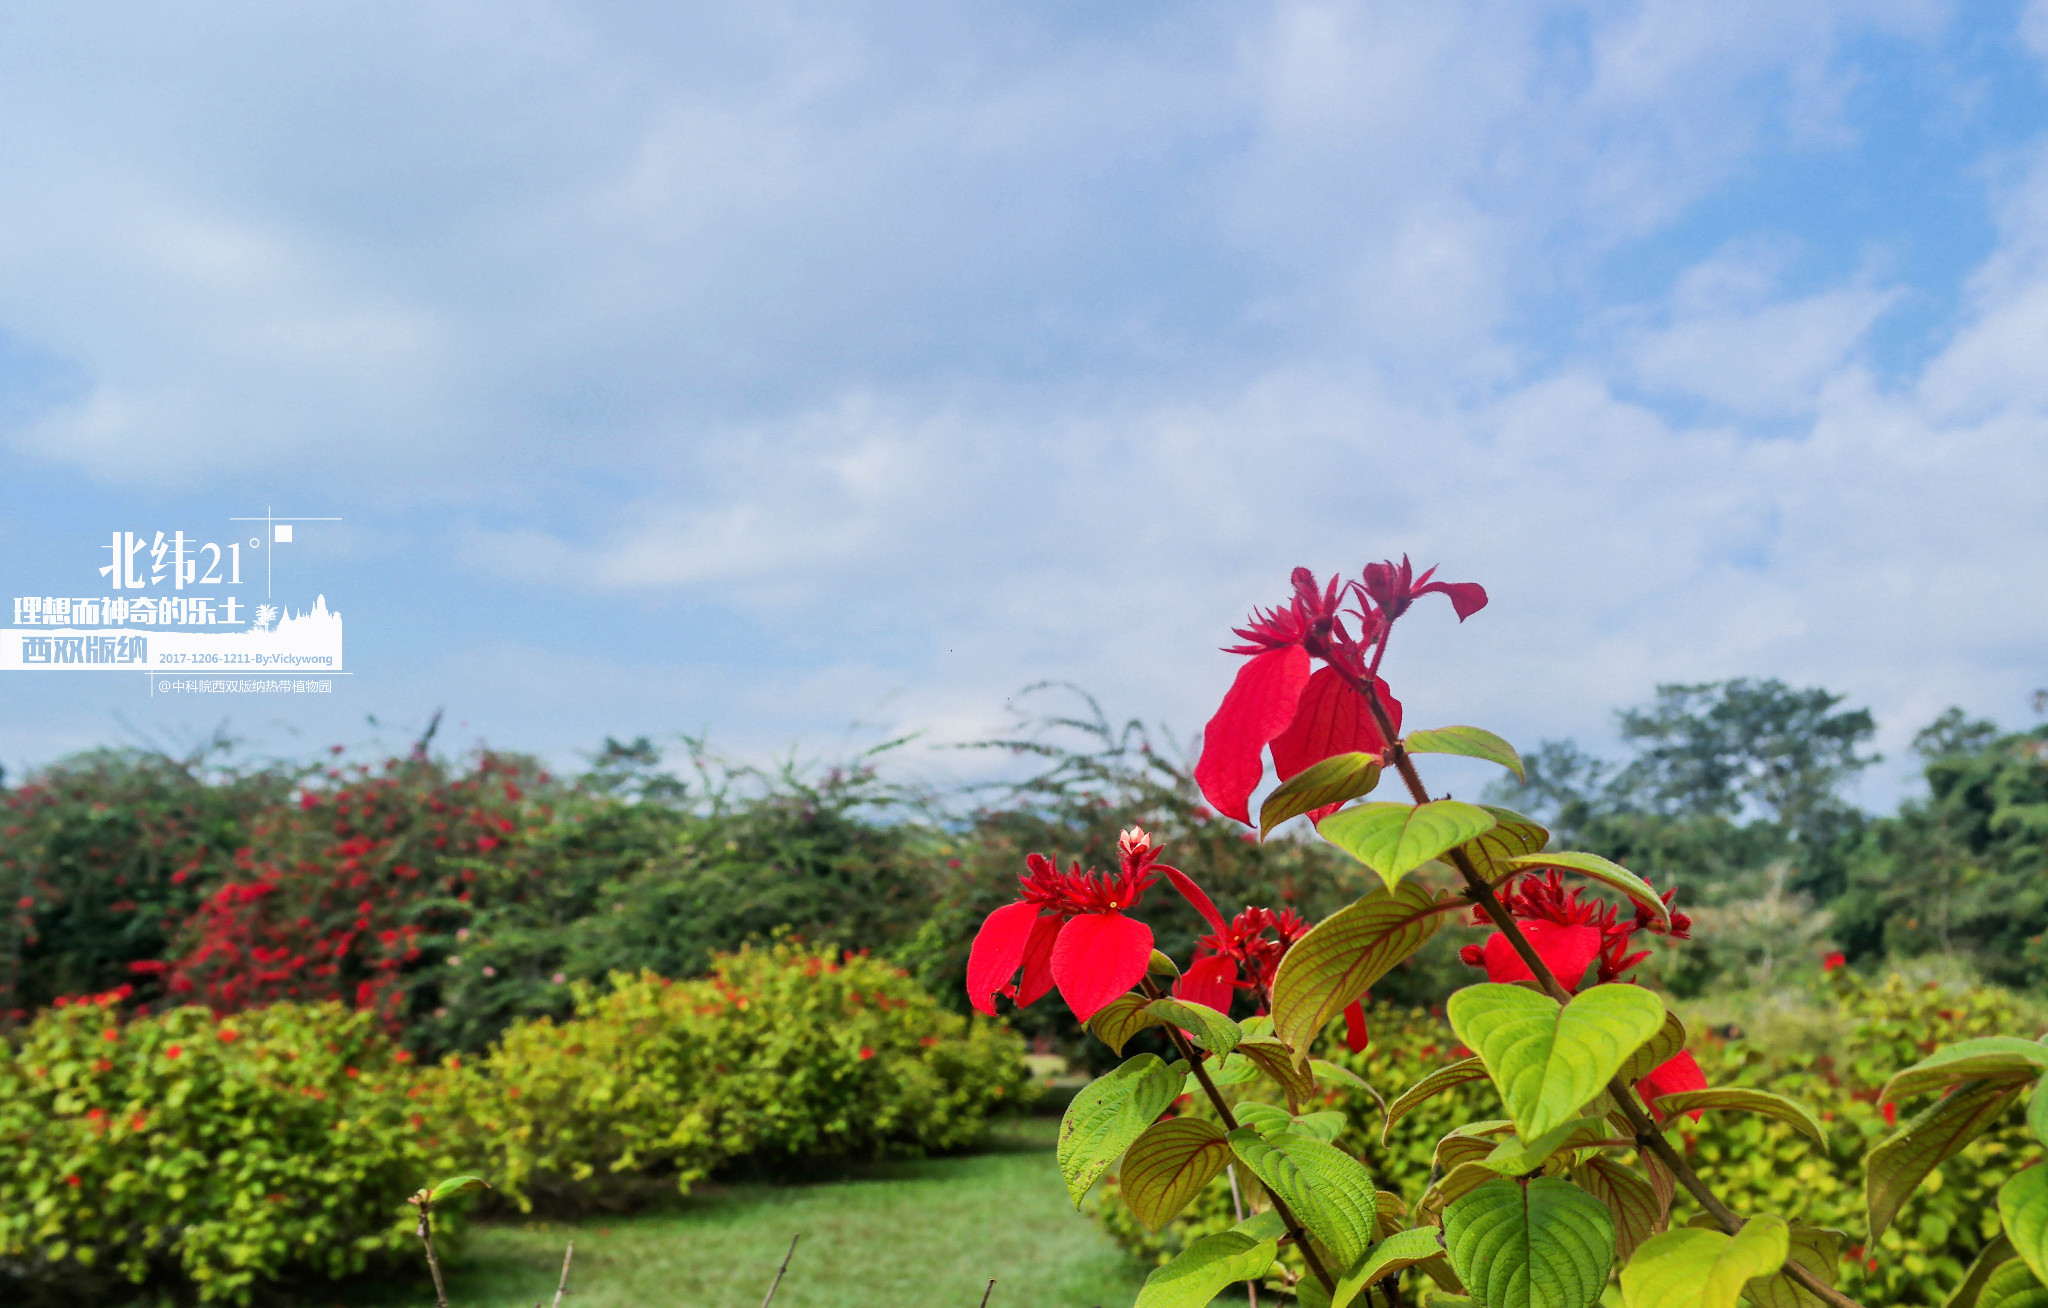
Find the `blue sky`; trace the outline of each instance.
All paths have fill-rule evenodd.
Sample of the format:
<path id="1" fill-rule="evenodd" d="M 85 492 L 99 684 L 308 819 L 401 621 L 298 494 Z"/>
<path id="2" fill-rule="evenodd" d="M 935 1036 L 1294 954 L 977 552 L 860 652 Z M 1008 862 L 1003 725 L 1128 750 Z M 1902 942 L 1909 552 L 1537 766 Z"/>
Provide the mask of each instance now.
<path id="1" fill-rule="evenodd" d="M 18 771 L 90 744 L 197 739 L 225 717 L 261 751 L 400 742 L 443 705 L 450 735 L 572 760 L 606 736 L 703 732 L 733 754 L 831 753 L 894 730 L 942 744 L 1001 728 L 1014 691 L 1044 677 L 1085 684 L 1112 710 L 1194 732 L 1231 676 L 1226 629 L 1303 562 L 1324 572 L 1403 552 L 1489 586 L 1495 603 L 1462 627 L 1430 611 L 1405 625 L 1389 671 L 1415 722 L 1479 721 L 1517 739 L 1608 740 L 1612 711 L 1665 682 L 1766 675 L 1835 688 L 1876 711 L 1890 755 L 1949 703 L 2022 726 L 2048 656 L 2048 2 L 1504 3 L 630 5 L 494 3 L 0 7 L 0 590 L 87 594 L 109 529 L 209 529 L 240 513 L 342 517 L 288 547 L 294 576 L 345 615 L 353 675 L 333 697 L 147 699 L 140 678 L 14 673 L 0 688 L 0 763 Z M 942 776 L 963 756 L 918 747 L 914 765 Z"/>

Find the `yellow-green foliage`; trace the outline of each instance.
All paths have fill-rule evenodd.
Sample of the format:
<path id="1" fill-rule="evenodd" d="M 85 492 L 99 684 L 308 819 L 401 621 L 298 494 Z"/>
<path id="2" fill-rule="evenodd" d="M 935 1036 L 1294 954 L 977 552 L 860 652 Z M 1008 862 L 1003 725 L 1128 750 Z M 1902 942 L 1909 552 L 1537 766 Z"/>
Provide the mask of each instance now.
<path id="1" fill-rule="evenodd" d="M 610 992 L 578 988 L 575 1017 L 558 1024 L 546 1019 L 516 1024 L 482 1060 L 449 1061 L 434 1077 L 454 1119 L 465 1123 L 490 1175 L 523 1207 L 537 1199 L 580 1204 L 618 1199 L 648 1175 L 671 1177 L 682 1187 L 737 1159 L 783 1166 L 801 1160 L 956 1148 L 977 1139 L 990 1112 L 1016 1101 L 1028 1083 L 1019 1038 L 999 1024 L 950 1015 L 900 970 L 875 959 L 785 943 L 718 957 L 712 976 L 687 983 L 614 973 Z"/>
<path id="2" fill-rule="evenodd" d="M 360 1272 L 373 1257 L 412 1245 L 404 1198 L 441 1164 L 406 1095 L 410 1070 L 367 1013 L 347 1013 L 338 1006 L 283 1004 L 221 1020 L 196 1007 L 125 1022 L 95 1001 L 45 1011 L 0 1050 L 0 1299 L 37 1289 L 68 1302 L 96 1302 L 111 1284 L 159 1278 L 191 1285 L 201 1301 L 247 1301 L 256 1283 L 293 1273 L 332 1277 Z"/>
<path id="3" fill-rule="evenodd" d="M 1867 1305 L 1939 1304 L 1960 1280 L 1974 1254 L 1999 1231 L 1995 1194 L 2005 1178 L 2042 1155 L 2018 1108 L 1928 1179 L 1873 1249 L 1868 1249 L 1863 1192 L 1863 1157 L 1892 1131 L 1874 1097 L 1886 1078 L 1944 1044 L 1988 1034 L 2036 1035 L 2013 996 L 1994 988 L 1910 983 L 1896 976 L 1873 986 L 1838 971 L 1810 1001 L 1803 1037 L 1771 1045 L 1740 1035 L 1695 1028 L 1691 1045 L 1711 1084 L 1763 1087 L 1805 1103 L 1822 1118 L 1831 1134 L 1832 1153 L 1824 1153 L 1785 1123 L 1744 1113 L 1712 1112 L 1672 1128 L 1678 1142 L 1714 1190 L 1740 1213 L 1774 1213 L 1847 1232 L 1840 1287 Z M 1489 1083 L 1477 1080 L 1427 1102 L 1396 1125 L 1389 1146 L 1380 1146 L 1378 1108 L 1355 1090 L 1332 1095 L 1329 1106 L 1345 1109 L 1351 1122 L 1338 1144 L 1366 1161 L 1379 1185 L 1412 1203 L 1425 1187 L 1434 1143 L 1458 1124 L 1502 1115 Z M 1426 1073 L 1464 1054 L 1445 1025 L 1428 1013 L 1377 1006 L 1371 1012 L 1372 1047 L 1361 1057 L 1343 1051 L 1340 1023 L 1324 1034 L 1322 1053 L 1365 1076 L 1390 1101 Z M 1117 1197 L 1112 1176 L 1089 1202 L 1104 1227 L 1130 1250 L 1163 1263 L 1194 1239 L 1232 1224 L 1229 1187 L 1219 1178 L 1163 1233 L 1146 1232 Z M 1902 1124 L 1927 1104 L 1916 1102 L 1897 1106 Z M 1672 1221 L 1682 1223 L 1691 1210 L 1682 1192 Z M 1206 1105 L 1189 1100 L 1182 1109 L 1207 1115 Z M 1272 1098 L 1260 1081 L 1256 1097 Z"/>

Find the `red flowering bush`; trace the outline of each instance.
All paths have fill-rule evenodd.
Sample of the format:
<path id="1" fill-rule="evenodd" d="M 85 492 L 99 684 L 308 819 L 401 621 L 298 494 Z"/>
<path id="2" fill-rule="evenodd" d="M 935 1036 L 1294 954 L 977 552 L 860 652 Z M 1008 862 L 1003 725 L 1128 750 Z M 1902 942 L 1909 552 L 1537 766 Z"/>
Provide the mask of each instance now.
<path id="1" fill-rule="evenodd" d="M 499 1189 L 525 1207 L 621 1203 L 654 1185 L 683 1187 L 718 1170 L 742 1164 L 784 1170 L 825 1160 L 959 1148 L 979 1138 L 990 1114 L 1014 1106 L 1028 1085 L 1021 1042 L 999 1024 L 948 1013 L 899 969 L 871 957 L 785 942 L 720 957 L 710 977 L 676 983 L 649 973 L 614 976 L 609 990 L 578 984 L 574 1018 L 517 1023 L 484 1058 L 450 1057 L 433 1079 Z"/>
<path id="2" fill-rule="evenodd" d="M 1110 1165 L 1134 1221 L 1158 1231 L 1228 1177 L 1233 1224 L 1190 1241 L 1146 1282 L 1141 1308 L 1198 1308 L 1235 1281 L 1263 1281 L 1316 1308 L 1401 1299 L 1404 1273 L 1483 1308 L 1586 1308 L 1609 1299 L 1617 1271 L 1623 1308 L 1699 1308 L 1856 1303 L 1835 1286 L 1847 1237 L 1800 1212 L 1736 1211 L 1703 1172 L 1694 1127 L 1709 1110 L 1786 1124 L 1826 1155 L 1828 1131 L 1808 1106 L 1756 1085 L 1711 1086 L 1662 996 L 1633 982 L 1643 933 L 1686 941 L 1692 922 L 1631 869 L 1592 854 L 1549 850 L 1550 832 L 1516 811 L 1430 796 L 1414 760 L 1429 753 L 1462 754 L 1523 774 L 1520 755 L 1500 737 L 1470 725 L 1402 732 L 1400 706 L 1379 674 L 1396 624 L 1423 595 L 1444 594 L 1462 622 L 1487 604 L 1482 587 L 1416 576 L 1406 559 L 1325 584 L 1297 569 L 1286 605 L 1256 613 L 1231 651 L 1246 658 L 1206 731 L 1194 778 L 1216 810 L 1247 825 L 1269 752 L 1278 781 L 1258 807 L 1259 836 L 1299 816 L 1382 884 L 1313 926 L 1255 905 L 1229 923 L 1143 829 L 1125 831 L 1108 875 L 1029 856 L 1018 901 L 989 913 L 974 941 L 965 975 L 970 1003 L 991 1013 L 1001 997 L 1025 1008 L 1054 989 L 1111 1051 L 1156 1027 L 1174 1059 L 1138 1052 L 1076 1095 L 1062 1125 L 1058 1162 L 1077 1206 Z M 1871 1092 L 1888 1129 L 1898 1100 L 1941 1095 L 1866 1155 L 1869 1243 L 1876 1243 L 1916 1189 L 1990 1127 L 2048 1066 L 2048 1043 L 1985 1036 L 1942 1051 L 1929 1036 L 1918 1063 Z M 1372 1045 L 1361 1005 L 1373 985 L 1461 912 L 1494 932 L 1461 955 L 1489 978 L 1455 992 L 1445 1007 L 1457 1061 L 1381 1076 L 1398 1093 L 1389 1104 L 1352 1067 L 1315 1056 L 1319 1039 L 1341 1013 L 1352 1057 Z M 2048 1168 L 2029 1168 L 2006 1180 L 1997 1202 L 2005 1239 L 1988 1245 L 1952 1305 L 2048 1302 Z M 1376 1107 L 1383 1151 L 1397 1125 L 1452 1092 L 1468 1097 L 1479 1086 L 1505 1116 L 1464 1123 L 1437 1139 L 1419 1194 L 1382 1189 L 1378 1179 L 1417 1171 L 1380 1160 L 1359 1131 L 1360 1089 Z M 1183 971 L 1132 913 L 1161 874 L 1211 927 Z M 1367 801 L 1386 773 L 1397 774 L 1407 802 Z M 1690 1226 L 1669 1225 L 1680 1191 L 1700 1208 Z M 2033 1130 L 2048 1141 L 2048 1097 L 2035 1096 Z"/>
<path id="3" fill-rule="evenodd" d="M 62 1303 L 114 1302 L 121 1291 L 152 1282 L 179 1296 L 246 1303 L 261 1284 L 296 1275 L 338 1277 L 361 1271 L 378 1257 L 411 1252 L 403 1196 L 449 1162 L 437 1148 L 439 1133 L 423 1110 L 406 1055 L 383 1036 L 371 1014 L 349 1014 L 336 1005 L 277 1005 L 223 1019 L 195 1006 L 124 1022 L 115 993 L 47 1009 L 0 1050 L 0 1300 L 16 1304 L 41 1294 Z"/>
<path id="4" fill-rule="evenodd" d="M 173 1000 L 203 1002 L 221 1013 L 283 1000 L 331 1000 L 378 1013 L 392 1031 L 439 1004 L 438 966 L 450 955 L 481 894 L 514 895 L 541 870 L 519 859 L 521 831 L 548 815 L 547 797 L 527 794 L 548 780 L 531 763 L 485 752 L 463 773 L 423 758 L 389 760 L 379 772 L 360 766 L 305 783 L 292 804 L 264 809 L 181 933 L 179 950 L 163 961 L 136 963 L 137 973 L 161 976 Z"/>

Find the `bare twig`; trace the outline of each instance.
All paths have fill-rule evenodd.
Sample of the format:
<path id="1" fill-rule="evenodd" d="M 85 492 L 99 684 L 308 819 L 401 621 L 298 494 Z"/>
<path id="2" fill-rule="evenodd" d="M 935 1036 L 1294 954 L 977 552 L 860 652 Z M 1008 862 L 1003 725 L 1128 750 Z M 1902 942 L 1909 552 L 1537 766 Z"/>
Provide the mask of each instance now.
<path id="1" fill-rule="evenodd" d="M 996 1281 L 992 1278 L 988 1283 L 981 1301 L 980 1308 L 987 1308 L 988 1303 Z"/>
<path id="2" fill-rule="evenodd" d="M 793 1236 L 789 1247 L 762 1302 L 762 1308 L 768 1308 L 775 1296 L 786 1271 L 800 1236 L 800 1234 Z"/>
<path id="3" fill-rule="evenodd" d="M 1238 1182 L 1235 1173 L 1234 1164 L 1225 1166 L 1231 1192 L 1235 1220 L 1241 1225 L 1246 1218 Z M 1246 1280 L 1249 1308 L 1258 1308 L 1257 1285 L 1256 1280 Z"/>
<path id="4" fill-rule="evenodd" d="M 552 1308 L 561 1308 L 562 1300 L 566 1291 L 566 1284 L 569 1273 L 574 1247 L 572 1239 L 567 1245 L 557 1290 L 554 1297 Z"/>

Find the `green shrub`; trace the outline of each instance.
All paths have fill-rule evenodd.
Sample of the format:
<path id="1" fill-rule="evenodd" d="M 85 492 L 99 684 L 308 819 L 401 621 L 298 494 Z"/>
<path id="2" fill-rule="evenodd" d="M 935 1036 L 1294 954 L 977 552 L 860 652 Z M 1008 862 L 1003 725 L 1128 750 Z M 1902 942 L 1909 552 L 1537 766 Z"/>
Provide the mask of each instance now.
<path id="1" fill-rule="evenodd" d="M 1839 1289 L 1868 1304 L 1941 1304 L 1978 1251 L 2000 1232 L 1996 1197 L 2001 1182 L 2041 1153 L 2018 1107 L 1928 1178 L 1873 1249 L 1868 1248 L 1862 1172 L 1866 1153 L 1893 1130 L 1875 1095 L 1885 1079 L 1936 1049 L 1961 1039 L 2027 1029 L 2020 1001 L 1995 987 L 1910 982 L 1896 975 L 1872 986 L 1843 969 L 1829 977 L 1807 1007 L 1814 1020 L 1765 1023 L 1764 1038 L 1694 1022 L 1691 1045 L 1711 1084 L 1763 1087 L 1807 1105 L 1827 1124 L 1833 1150 L 1824 1153 L 1785 1122 L 1744 1113 L 1716 1112 L 1675 1128 L 1676 1141 L 1720 1198 L 1738 1212 L 1799 1215 L 1804 1223 L 1846 1231 Z M 1412 1204 L 1427 1184 L 1434 1143 L 1458 1124 L 1499 1115 L 1499 1099 L 1483 1079 L 1428 1100 L 1395 1124 L 1389 1145 L 1381 1146 L 1379 1107 L 1361 1091 L 1330 1092 L 1327 1105 L 1346 1111 L 1350 1125 L 1335 1143 L 1366 1162 L 1378 1186 Z M 1361 1074 L 1390 1101 L 1427 1073 L 1466 1054 L 1440 1017 L 1376 1004 L 1369 1013 L 1373 1044 L 1362 1056 L 1346 1052 L 1337 1023 L 1322 1037 L 1321 1055 Z M 1098 1221 L 1121 1245 L 1161 1265 L 1196 1239 L 1234 1225 L 1230 1191 L 1216 1180 L 1161 1233 L 1144 1229 L 1117 1196 L 1113 1174 L 1087 1202 Z M 1181 1101 L 1179 1112 L 1214 1116 L 1198 1097 Z M 1681 1191 L 1671 1221 L 1680 1226 L 1693 1209 Z M 1270 1098 L 1262 1080 L 1247 1087 L 1251 1098 Z M 1240 1168 L 1239 1186 L 1257 1186 Z"/>
<path id="2" fill-rule="evenodd" d="M 222 1020 L 194 1007 L 122 1024 L 109 996 L 46 1011 L 0 1049 L 0 1298 L 41 1292 L 70 1303 L 89 1302 L 121 1283 L 165 1282 L 210 1301 L 247 1302 L 257 1283 L 292 1276 L 342 1277 L 413 1244 L 404 1199 L 443 1165 L 409 1091 L 416 1075 L 367 1013 L 346 1014 L 338 1005 L 279 1005 Z"/>
<path id="3" fill-rule="evenodd" d="M 1028 1084 L 1021 1041 L 1001 1025 L 947 1013 L 900 970 L 875 959 L 786 942 L 718 957 L 711 977 L 685 982 L 615 973 L 609 993 L 578 985 L 575 1017 L 558 1024 L 547 1018 L 516 1024 L 481 1060 L 448 1059 L 434 1076 L 453 1119 L 466 1123 L 502 1190 L 519 1203 L 619 1203 L 655 1177 L 685 1188 L 702 1176 L 743 1163 L 783 1168 L 820 1158 L 864 1157 L 962 1147 L 978 1138 L 990 1113 L 1017 1102 Z"/>

